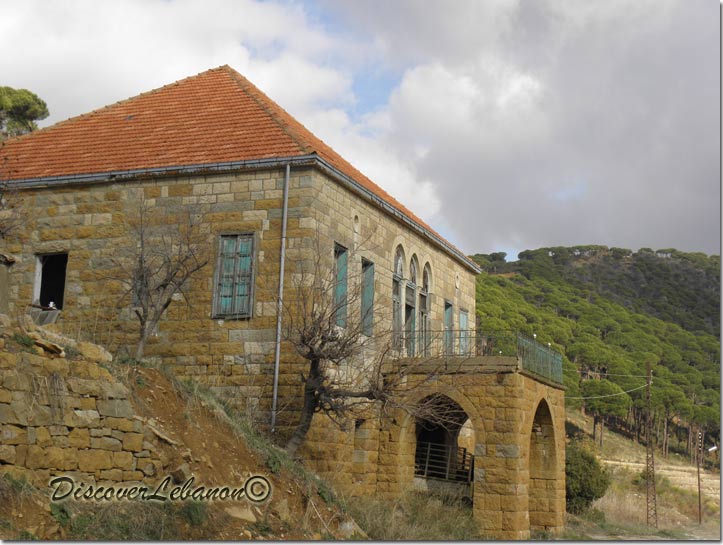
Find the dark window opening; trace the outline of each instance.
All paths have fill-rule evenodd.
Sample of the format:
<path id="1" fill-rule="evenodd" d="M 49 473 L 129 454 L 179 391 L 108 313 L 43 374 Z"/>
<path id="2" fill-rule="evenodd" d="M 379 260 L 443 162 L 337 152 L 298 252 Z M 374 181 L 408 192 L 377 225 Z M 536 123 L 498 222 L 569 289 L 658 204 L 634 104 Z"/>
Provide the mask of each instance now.
<path id="1" fill-rule="evenodd" d="M 67 253 L 38 256 L 41 269 L 39 296 L 39 304 L 44 307 L 54 307 L 62 310 L 64 302 L 64 293 L 68 255 Z"/>
<path id="2" fill-rule="evenodd" d="M 415 348 L 416 310 L 414 305 L 415 303 L 415 288 L 413 284 L 408 284 L 406 289 L 405 306 L 405 325 L 404 329 L 406 350 L 408 358 L 415 356 Z"/>

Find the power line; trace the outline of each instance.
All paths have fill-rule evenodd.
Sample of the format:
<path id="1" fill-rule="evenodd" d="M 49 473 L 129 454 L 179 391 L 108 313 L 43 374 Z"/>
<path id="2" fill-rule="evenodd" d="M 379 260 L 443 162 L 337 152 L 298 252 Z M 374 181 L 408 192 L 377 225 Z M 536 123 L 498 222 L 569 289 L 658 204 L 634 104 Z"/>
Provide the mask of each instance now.
<path id="1" fill-rule="evenodd" d="M 625 374 L 621 374 L 598 371 L 588 370 L 587 373 L 590 374 L 598 374 L 602 376 L 615 376 L 620 377 L 641 378 L 647 378 L 647 375 L 639 375 Z M 580 370 L 580 374 L 586 371 Z"/>
<path id="2" fill-rule="evenodd" d="M 647 384 L 632 389 L 617 393 L 598 396 L 582 397 L 566 397 L 565 400 L 580 400 L 597 399 L 617 396 L 626 394 L 641 389 L 646 388 Z"/>
<path id="3" fill-rule="evenodd" d="M 610 376 L 626 377 L 637 378 L 647 378 L 647 375 L 631 375 L 625 374 L 605 373 L 600 373 L 601 375 Z"/>

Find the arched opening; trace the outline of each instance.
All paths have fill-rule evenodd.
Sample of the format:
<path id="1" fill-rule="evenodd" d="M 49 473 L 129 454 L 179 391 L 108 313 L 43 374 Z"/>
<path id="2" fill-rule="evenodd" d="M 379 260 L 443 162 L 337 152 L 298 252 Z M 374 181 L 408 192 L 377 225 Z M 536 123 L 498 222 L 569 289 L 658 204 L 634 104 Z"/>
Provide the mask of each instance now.
<path id="1" fill-rule="evenodd" d="M 431 270 L 428 262 L 423 269 L 422 284 L 419 291 L 419 314 L 420 318 L 419 331 L 420 342 L 419 343 L 419 349 L 424 357 L 429 357 L 430 353 L 430 326 L 429 322 L 430 310 L 430 294 Z"/>
<path id="2" fill-rule="evenodd" d="M 546 530 L 555 526 L 554 508 L 555 504 L 555 481 L 557 473 L 557 462 L 554 427 L 550 410 L 547 403 L 543 398 L 538 405 L 533 421 L 530 438 L 529 473 L 530 477 L 529 492 L 529 518 L 531 530 Z"/>
<path id="3" fill-rule="evenodd" d="M 401 352 L 403 339 L 402 332 L 402 282 L 404 275 L 404 250 L 400 244 L 396 249 L 394 261 L 392 296 L 392 320 L 393 346 L 395 350 Z"/>
<path id="4" fill-rule="evenodd" d="M 413 255 L 410 262 L 409 271 L 409 277 L 407 281 L 405 290 L 404 313 L 404 331 L 406 355 L 413 358 L 416 354 L 416 300 L 417 278 L 418 263 L 416 255 Z"/>
<path id="5" fill-rule="evenodd" d="M 423 399 L 417 404 L 415 466 L 415 477 L 460 484 L 464 486 L 459 491 L 461 496 L 472 497 L 468 484 L 472 482 L 474 467 L 474 458 L 470 449 L 460 444 L 460 432 L 469 418 L 466 412 L 457 402 L 442 394 L 434 394 Z M 427 486 L 430 491 L 434 488 Z"/>

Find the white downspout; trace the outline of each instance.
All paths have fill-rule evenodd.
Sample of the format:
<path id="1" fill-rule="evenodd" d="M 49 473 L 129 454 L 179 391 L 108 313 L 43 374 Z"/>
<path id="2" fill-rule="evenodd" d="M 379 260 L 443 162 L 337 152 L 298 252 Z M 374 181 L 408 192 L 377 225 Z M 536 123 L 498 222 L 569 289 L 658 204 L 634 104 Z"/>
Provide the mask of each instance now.
<path id="1" fill-rule="evenodd" d="M 280 359 L 283 299 L 285 260 L 288 201 L 289 182 L 290 174 L 290 164 L 287 162 L 285 172 L 283 196 L 282 225 L 280 260 L 279 287 L 277 303 L 277 313 L 276 336 L 272 401 L 271 428 L 271 432 L 275 432 L 275 428 L 277 413 L 278 388 Z"/>

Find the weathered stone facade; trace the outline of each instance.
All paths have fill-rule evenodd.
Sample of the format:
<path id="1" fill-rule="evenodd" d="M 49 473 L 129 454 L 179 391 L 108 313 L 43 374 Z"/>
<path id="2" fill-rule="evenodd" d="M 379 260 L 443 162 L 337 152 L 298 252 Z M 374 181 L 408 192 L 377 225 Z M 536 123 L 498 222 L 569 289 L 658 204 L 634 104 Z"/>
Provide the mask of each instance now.
<path id="1" fill-rule="evenodd" d="M 9 314 L 23 313 L 33 301 L 38 281 L 38 256 L 62 253 L 68 254 L 62 315 L 57 324 L 65 334 L 102 344 L 115 352 L 136 342 L 138 324 L 113 268 L 120 249 L 127 245 L 128 222 L 143 200 L 160 216 L 172 216 L 179 207 L 190 207 L 198 215 L 210 255 L 209 264 L 190 282 L 185 299 L 172 304 L 146 349 L 147 356 L 174 368 L 175 374 L 205 383 L 250 411 L 269 411 L 270 375 L 275 345 L 284 170 L 270 170 L 180 178 L 164 178 L 148 181 L 35 189 L 24 192 L 24 205 L 30 219 L 23 236 L 5 247 L 17 260 L 9 269 Z M 458 321 L 457 309 L 464 309 L 473 321 L 475 305 L 474 276 L 471 269 L 410 230 L 401 229 L 400 223 L 314 168 L 291 169 L 288 204 L 285 298 L 293 301 L 298 278 L 308 263 L 319 258 L 331 270 L 335 242 L 349 248 L 349 282 L 358 282 L 363 258 L 375 263 L 374 335 L 388 338 L 391 330 L 391 299 L 393 262 L 396 248 L 403 248 L 406 272 L 413 259 L 417 264 L 420 283 L 424 266 L 431 272 L 429 329 L 441 332 L 444 300 L 452 304 Z M 252 233 L 256 242 L 252 318 L 236 320 L 214 319 L 212 308 L 220 234 Z M 286 341 L 282 345 L 280 397 L 298 397 L 298 358 Z"/>

